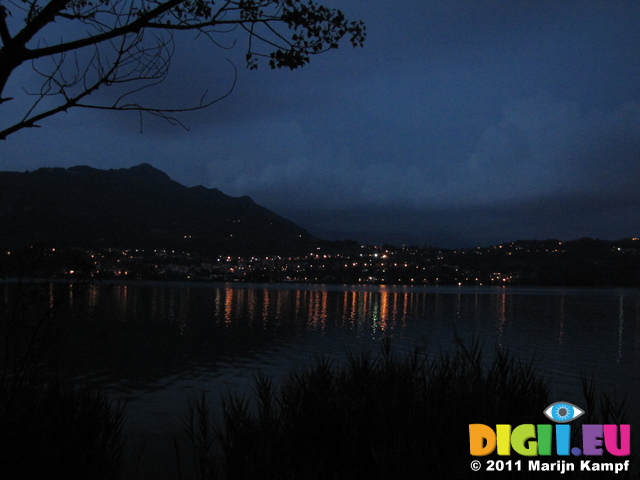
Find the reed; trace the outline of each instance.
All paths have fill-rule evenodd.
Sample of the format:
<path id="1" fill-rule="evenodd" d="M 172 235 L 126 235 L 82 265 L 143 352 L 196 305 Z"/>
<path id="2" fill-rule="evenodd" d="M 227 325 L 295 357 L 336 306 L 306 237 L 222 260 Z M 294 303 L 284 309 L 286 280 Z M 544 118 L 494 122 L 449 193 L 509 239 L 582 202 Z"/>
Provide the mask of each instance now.
<path id="1" fill-rule="evenodd" d="M 218 461 L 214 453 L 215 429 L 212 417 L 210 404 L 203 393 L 199 398 L 190 400 L 186 414 L 182 418 L 184 430 L 187 435 L 189 450 L 194 462 L 191 469 L 190 476 L 201 480 L 213 479 L 218 477 Z M 178 475 L 180 480 L 185 477 L 182 456 L 181 445 L 177 437 L 174 437 L 174 446 L 178 467 Z"/>
<path id="2" fill-rule="evenodd" d="M 78 387 L 69 382 L 51 377 L 45 378 L 30 377 L 19 384 L 12 383 L 10 392 L 6 383 L 0 386 L 0 468 L 4 478 L 44 479 L 49 478 L 117 479 L 120 475 L 123 453 L 122 426 L 124 415 L 122 406 L 112 404 L 105 394 L 87 387 Z"/>
<path id="3" fill-rule="evenodd" d="M 57 304 L 42 300 L 47 298 L 49 285 L 21 280 L 11 301 L 0 306 L 0 477 L 10 479 L 82 479 L 109 480 L 118 478 L 122 467 L 123 453 L 122 431 L 124 412 L 122 405 L 112 403 L 106 394 L 87 386 L 78 385 L 67 375 L 61 375 L 56 369 L 58 354 L 66 348 L 63 339 L 73 325 L 73 320 L 64 315 Z M 77 285 L 63 285 L 69 290 Z"/>
<path id="4" fill-rule="evenodd" d="M 293 371 L 280 384 L 260 373 L 256 377 L 253 392 L 248 396 L 227 394 L 222 400 L 223 415 L 219 423 L 212 422 L 204 397 L 191 403 L 189 421 L 185 423 L 195 450 L 212 452 L 209 433 L 203 433 L 204 425 L 212 425 L 213 433 L 219 442 L 220 458 L 216 461 L 217 475 L 199 477 L 233 480 L 275 479 L 387 479 L 494 478 L 497 473 L 502 478 L 554 478 L 555 473 L 533 472 L 471 472 L 470 467 L 468 428 L 469 423 L 500 424 L 549 423 L 542 411 L 550 404 L 551 392 L 549 382 L 538 372 L 533 361 L 522 361 L 502 350 L 496 350 L 489 362 L 478 342 L 467 346 L 458 341 L 455 350 L 432 355 L 417 351 L 407 356 L 397 357 L 387 341 L 379 353 L 350 354 L 345 366 L 339 368 L 326 359 L 318 358 L 306 368 Z M 584 381 L 585 409 L 592 413 L 585 418 L 594 423 L 618 423 L 624 420 L 624 404 L 596 391 L 595 383 Z M 636 478 L 638 471 L 625 474 L 601 473 L 598 478 Z M 571 472 L 571 478 L 590 478 L 591 472 Z M 542 460 L 555 462 L 557 457 Z"/>
<path id="5" fill-rule="evenodd" d="M 484 365 L 482 351 L 478 343 L 466 348 L 461 342 L 453 352 L 432 355 L 416 351 L 405 357 L 397 357 L 387 341 L 379 353 L 350 354 L 344 367 L 338 368 L 326 359 L 318 358 L 305 369 L 295 370 L 278 385 L 269 377 L 258 373 L 251 397 L 227 394 L 222 400 L 223 419 L 212 427 L 220 446 L 218 478 L 239 479 L 383 479 L 466 478 L 469 474 L 468 423 L 531 423 L 531 411 L 540 414 L 549 403 L 550 385 L 536 370 L 532 362 L 522 362 L 501 351 L 496 351 L 492 362 Z M 186 427 L 197 451 L 210 451 L 209 436 L 202 433 L 202 426 L 210 421 L 210 414 L 206 414 L 207 421 L 195 419 L 204 414 L 205 400 L 191 403 Z M 483 478 L 481 471 L 473 478 Z"/>

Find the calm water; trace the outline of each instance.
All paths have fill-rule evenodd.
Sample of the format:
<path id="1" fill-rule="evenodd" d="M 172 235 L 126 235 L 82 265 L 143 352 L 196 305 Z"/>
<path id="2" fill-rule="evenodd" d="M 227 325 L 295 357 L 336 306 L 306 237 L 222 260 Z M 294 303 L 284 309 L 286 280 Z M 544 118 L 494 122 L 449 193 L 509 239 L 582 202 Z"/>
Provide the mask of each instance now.
<path id="1" fill-rule="evenodd" d="M 165 478 L 172 478 L 170 464 L 175 462 L 170 438 L 180 430 L 180 419 L 189 398 L 204 392 L 216 401 L 224 391 L 249 392 L 257 370 L 282 378 L 291 368 L 307 365 L 315 355 L 328 356 L 338 364 L 344 361 L 346 351 L 378 350 L 382 339 L 389 338 L 398 353 L 418 348 L 433 351 L 451 348 L 456 334 L 468 343 L 478 338 L 489 355 L 494 347 L 504 347 L 523 358 L 535 357 L 541 370 L 551 378 L 556 398 L 581 405 L 580 375 L 593 375 L 604 390 L 628 395 L 629 410 L 633 412 L 640 401 L 639 371 L 640 361 L 640 290 L 596 289 L 437 288 L 210 284 L 164 284 L 94 285 L 73 291 L 51 285 L 43 296 L 45 301 L 56 302 L 77 324 L 76 334 L 69 338 L 64 350 L 72 354 L 74 375 L 106 387 L 114 397 L 127 401 L 127 433 L 137 446 L 146 446 L 141 467 L 151 479 L 165 471 Z M 0 286 L 6 301 L 13 295 L 15 284 Z"/>

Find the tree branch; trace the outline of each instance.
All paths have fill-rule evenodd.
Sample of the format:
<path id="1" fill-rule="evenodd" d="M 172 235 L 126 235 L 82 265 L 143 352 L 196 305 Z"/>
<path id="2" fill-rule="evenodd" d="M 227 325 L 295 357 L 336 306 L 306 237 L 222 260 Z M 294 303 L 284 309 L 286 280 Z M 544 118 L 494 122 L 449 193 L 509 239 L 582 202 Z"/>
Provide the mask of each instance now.
<path id="1" fill-rule="evenodd" d="M 52 46 L 28 50 L 24 53 L 24 60 L 30 60 L 50 56 L 95 45 L 132 33 L 137 33 L 146 27 L 147 23 L 170 10 L 185 1 L 183 0 L 170 0 L 155 9 L 141 16 L 132 22 L 121 27 L 114 28 L 98 35 L 90 36 L 77 40 Z M 69 1 L 67 0 L 58 0 L 61 1 Z"/>
<path id="2" fill-rule="evenodd" d="M 207 90 L 202 96 L 198 104 L 193 106 L 174 109 L 166 108 L 148 107 L 135 103 L 129 104 L 117 105 L 124 96 L 119 99 L 111 106 L 105 106 L 77 103 L 76 106 L 82 108 L 98 110 L 125 111 L 136 111 L 142 113 L 146 113 L 160 118 L 168 122 L 173 125 L 178 125 L 186 130 L 190 130 L 188 126 L 177 118 L 173 114 L 191 112 L 205 109 L 221 101 L 230 95 L 235 88 L 237 81 L 237 70 L 234 64 L 228 60 L 234 68 L 235 73 L 233 82 L 227 92 L 220 96 L 210 101 L 204 101 L 208 93 Z M 125 95 L 127 95 L 135 92 L 130 92 Z M 142 117 L 140 121 L 142 124 Z"/>
<path id="3" fill-rule="evenodd" d="M 0 5 L 0 40 L 2 40 L 3 48 L 10 44 L 12 40 L 6 21 L 6 18 L 8 14 L 6 8 L 2 5 Z"/>
<path id="4" fill-rule="evenodd" d="M 237 78 L 235 64 L 233 85 L 225 94 L 213 100 L 206 100 L 206 93 L 194 104 L 176 108 L 149 106 L 136 101 L 135 95 L 164 81 L 167 77 L 174 49 L 173 35 L 177 32 L 194 31 L 207 36 L 216 47 L 229 48 L 236 44 L 235 39 L 226 47 L 217 38 L 235 31 L 248 34 L 248 48 L 245 56 L 248 69 L 256 69 L 260 58 L 267 58 L 270 68 L 299 68 L 309 62 L 310 56 L 335 48 L 345 35 L 349 35 L 352 46 L 361 46 L 365 36 L 365 28 L 362 22 L 348 22 L 340 10 L 326 8 L 310 0 L 21 0 L 11 4 L 26 15 L 24 26 L 13 38 L 9 28 L 14 20 L 7 21 L 8 10 L 0 4 L 0 105 L 4 106 L 10 98 L 2 98 L 3 91 L 15 69 L 27 60 L 32 60 L 32 71 L 44 79 L 39 92 L 24 91 L 26 95 L 38 97 L 19 114 L 14 114 L 17 123 L 0 131 L 0 140 L 24 128 L 36 128 L 40 121 L 72 107 L 147 113 L 184 126 L 173 114 L 203 109 L 225 98 L 233 91 Z M 47 26 L 57 20 L 64 34 L 58 44 L 50 44 L 45 37 Z M 116 95 L 109 100 L 85 101 L 102 86 L 115 86 Z M 5 113 L 12 113 L 10 108 L 0 115 L 0 122 L 13 123 Z M 81 33 L 88 32 L 83 36 L 65 36 Z"/>
<path id="5" fill-rule="evenodd" d="M 25 48 L 27 43 L 43 28 L 48 24 L 54 21 L 57 14 L 65 9 L 70 0 L 50 0 L 50 2 L 30 21 L 24 27 L 13 39 L 13 43 L 20 48 Z"/>
<path id="6" fill-rule="evenodd" d="M 98 82 L 75 97 L 67 99 L 67 101 L 57 107 L 33 116 L 34 117 L 26 118 L 12 126 L 1 131 L 0 132 L 0 140 L 5 140 L 9 135 L 25 128 L 39 128 L 40 126 L 35 124 L 44 119 L 65 111 L 72 107 L 76 106 L 79 101 L 91 94 L 99 88 L 102 82 Z"/>

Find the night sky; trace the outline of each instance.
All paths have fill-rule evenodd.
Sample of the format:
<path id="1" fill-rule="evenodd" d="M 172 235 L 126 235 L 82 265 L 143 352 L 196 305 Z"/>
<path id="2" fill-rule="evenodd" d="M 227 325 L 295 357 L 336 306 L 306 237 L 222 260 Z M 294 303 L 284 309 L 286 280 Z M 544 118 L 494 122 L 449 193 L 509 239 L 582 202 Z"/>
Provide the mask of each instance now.
<path id="1" fill-rule="evenodd" d="M 510 0 L 498 1 L 462 0 L 329 0 L 320 3 L 341 8 L 350 19 L 363 19 L 369 34 L 364 49 L 352 49 L 346 42 L 339 49 L 311 59 L 311 64 L 298 71 L 272 71 L 265 65 L 255 72 L 244 68 L 241 32 L 228 34 L 225 41 L 238 37 L 238 48 L 228 51 L 213 48 L 205 39 L 193 40 L 193 35 L 178 37 L 172 75 L 154 93 L 160 101 L 197 100 L 207 88 L 210 95 L 223 94 L 233 81 L 234 71 L 226 57 L 238 66 L 237 85 L 231 95 L 207 110 L 182 116 L 190 131 L 134 114 L 74 110 L 41 123 L 42 128 L 19 132 L 0 143 L 0 169 L 19 171 L 84 164 L 103 169 L 129 167 L 146 161 L 188 187 L 201 184 L 234 196 L 246 195 L 325 239 L 352 238 L 364 243 L 410 243 L 455 247 L 484 245 L 521 239 L 573 239 L 586 236 L 611 240 L 640 234 L 640 2 L 619 0 L 579 1 Z M 30 66 L 26 64 L 12 79 L 5 96 L 27 83 Z"/>

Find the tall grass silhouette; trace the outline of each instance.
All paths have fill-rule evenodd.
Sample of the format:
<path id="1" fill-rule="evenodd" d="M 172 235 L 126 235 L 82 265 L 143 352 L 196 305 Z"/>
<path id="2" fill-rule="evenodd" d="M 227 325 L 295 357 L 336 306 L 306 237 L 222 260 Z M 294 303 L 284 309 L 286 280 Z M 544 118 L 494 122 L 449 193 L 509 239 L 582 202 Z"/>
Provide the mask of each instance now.
<path id="1" fill-rule="evenodd" d="M 251 395 L 228 394 L 222 398 L 222 420 L 214 423 L 205 396 L 190 403 L 185 424 L 199 467 L 200 479 L 213 478 L 232 480 L 268 479 L 278 480 L 375 479 L 395 479 L 494 478 L 497 473 L 502 478 L 555 478 L 553 473 L 520 471 L 516 472 L 474 472 L 470 470 L 469 423 L 502 424 L 549 423 L 542 411 L 551 403 L 551 385 L 537 370 L 533 361 L 522 361 L 502 350 L 496 350 L 488 362 L 478 342 L 467 346 L 459 342 L 454 350 L 433 355 L 417 351 L 407 356 L 396 356 L 387 341 L 378 354 L 349 355 L 345 366 L 337 367 L 326 359 L 318 358 L 306 368 L 295 370 L 277 386 L 272 378 L 258 374 Z M 592 414 L 586 418 L 595 423 L 622 421 L 624 407 L 605 395 L 597 395 L 594 382 L 585 382 L 585 403 Z M 597 478 L 633 478 L 633 474 L 605 474 Z M 590 472 L 576 472 L 570 478 L 589 478 Z M 219 442 L 219 452 L 212 441 L 214 436 Z M 557 457 L 542 460 L 555 462 Z"/>
<path id="2" fill-rule="evenodd" d="M 62 374 L 56 367 L 57 356 L 65 348 L 64 337 L 74 325 L 54 301 L 42 301 L 54 297 L 49 293 L 54 284 L 26 280 L 19 280 L 9 301 L 0 302 L 0 476 L 9 479 L 84 479 L 109 480 L 118 478 L 122 468 L 124 443 L 122 438 L 123 406 L 112 403 L 106 394 L 87 386 L 77 385 L 71 377 Z M 55 286 L 68 289 L 78 288 L 77 284 L 63 283 Z"/>

